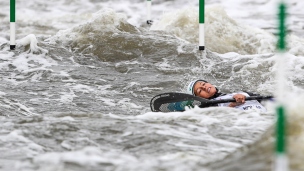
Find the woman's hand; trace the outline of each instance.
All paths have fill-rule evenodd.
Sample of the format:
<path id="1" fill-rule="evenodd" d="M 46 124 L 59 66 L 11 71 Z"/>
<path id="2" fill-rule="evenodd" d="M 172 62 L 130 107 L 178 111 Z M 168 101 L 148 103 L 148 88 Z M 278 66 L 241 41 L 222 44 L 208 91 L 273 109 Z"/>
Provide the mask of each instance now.
<path id="1" fill-rule="evenodd" d="M 246 96 L 242 94 L 236 94 L 232 97 L 237 101 L 235 102 L 231 102 L 229 105 L 229 107 L 235 107 L 245 103 Z"/>

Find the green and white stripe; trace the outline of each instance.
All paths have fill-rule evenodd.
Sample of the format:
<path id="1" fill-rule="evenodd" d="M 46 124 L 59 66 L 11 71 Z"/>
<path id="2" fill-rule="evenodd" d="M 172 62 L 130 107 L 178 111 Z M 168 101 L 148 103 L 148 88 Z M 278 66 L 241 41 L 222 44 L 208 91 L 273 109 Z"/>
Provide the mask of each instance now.
<path id="1" fill-rule="evenodd" d="M 152 24 L 153 20 L 152 22 L 151 15 L 151 11 L 152 1 L 150 0 L 145 1 L 147 2 L 147 24 Z"/>
<path id="2" fill-rule="evenodd" d="M 13 50 L 15 49 L 16 45 L 16 39 L 15 41 L 16 37 L 15 32 L 16 32 L 15 19 L 16 15 L 15 14 L 15 0 L 10 0 L 10 49 Z"/>
<path id="3" fill-rule="evenodd" d="M 279 105 L 276 110 L 277 114 L 277 118 L 276 137 L 276 153 L 275 160 L 274 171 L 288 171 L 288 158 L 286 152 L 285 141 L 285 131 L 286 127 L 285 118 L 285 113 L 286 113 L 285 109 L 283 105 Z"/>
<path id="4" fill-rule="evenodd" d="M 205 46 L 204 33 L 204 26 L 205 10 L 205 0 L 199 0 L 199 50 L 205 50 Z"/>
<path id="5" fill-rule="evenodd" d="M 285 80 L 286 80 L 285 73 L 284 61 L 286 58 L 286 46 L 285 39 L 286 29 L 285 25 L 286 17 L 286 5 L 283 1 L 283 0 L 279 2 L 279 25 L 278 29 L 279 33 L 279 38 L 277 43 L 278 55 L 278 60 L 277 58 L 278 65 L 277 80 L 278 78 L 277 89 L 278 92 L 277 97 L 278 105 L 276 109 L 277 115 L 276 138 L 276 152 L 273 170 L 276 171 L 288 171 L 289 165 L 288 167 L 289 164 L 286 152 L 286 140 L 285 136 L 286 126 L 286 110 L 284 105 Z"/>

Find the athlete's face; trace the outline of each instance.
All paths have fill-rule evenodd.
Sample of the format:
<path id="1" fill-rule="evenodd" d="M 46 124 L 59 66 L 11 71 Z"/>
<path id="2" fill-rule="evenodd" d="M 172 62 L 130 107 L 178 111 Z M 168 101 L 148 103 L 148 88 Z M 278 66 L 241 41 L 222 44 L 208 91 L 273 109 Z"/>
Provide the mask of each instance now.
<path id="1" fill-rule="evenodd" d="M 195 83 L 194 88 L 194 92 L 195 96 L 198 96 L 204 98 L 209 98 L 213 96 L 216 92 L 216 89 L 212 84 L 201 81 L 199 81 Z"/>

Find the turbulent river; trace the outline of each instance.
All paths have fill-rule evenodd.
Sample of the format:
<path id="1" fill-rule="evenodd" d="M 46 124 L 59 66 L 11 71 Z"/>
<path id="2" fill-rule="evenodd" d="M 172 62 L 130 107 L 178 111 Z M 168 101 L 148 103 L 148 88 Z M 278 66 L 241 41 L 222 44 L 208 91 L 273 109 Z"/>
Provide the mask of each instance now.
<path id="1" fill-rule="evenodd" d="M 178 0 L 174 1 L 156 0 L 152 2 L 152 26 L 146 25 L 146 5 L 144 1 L 135 0 L 123 1 L 118 0 L 106 1 L 88 0 L 16 1 L 16 29 L 17 47 L 13 52 L 9 48 L 10 33 L 9 16 L 10 6 L 9 1 L 0 0 L 0 144 L 0 171 L 82 171 L 113 170 L 117 171 L 136 170 L 153 171 L 157 170 L 176 171 L 194 170 L 205 171 L 263 171 L 271 170 L 274 155 L 275 129 L 276 116 L 273 102 L 264 102 L 268 112 L 250 111 L 242 111 L 237 109 L 215 107 L 190 109 L 184 112 L 161 113 L 151 112 L 149 104 L 152 97 L 163 92 L 184 92 L 189 81 L 196 79 L 204 79 L 214 84 L 224 92 L 234 92 L 244 90 L 267 95 L 276 94 L 276 73 L 278 69 L 276 62 L 276 0 L 247 0 L 240 2 L 233 0 L 206 0 L 205 36 L 207 49 L 203 52 L 198 50 L 198 1 Z M 290 170 L 299 171 L 304 169 L 303 159 L 304 155 L 304 114 L 304 65 L 303 2 L 292 0 L 288 2 L 288 44 L 286 56 L 286 105 L 288 109 L 288 153 Z"/>

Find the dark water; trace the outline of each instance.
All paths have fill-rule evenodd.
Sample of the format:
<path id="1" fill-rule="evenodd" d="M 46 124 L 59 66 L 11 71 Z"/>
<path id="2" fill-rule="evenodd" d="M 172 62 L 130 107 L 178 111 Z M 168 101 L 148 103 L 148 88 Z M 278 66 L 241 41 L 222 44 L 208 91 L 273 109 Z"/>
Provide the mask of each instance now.
<path id="1" fill-rule="evenodd" d="M 0 73 L 1 77 L 0 92 L 0 123 L 1 127 L 0 138 L 1 147 L 0 170 L 132 170 L 231 170 L 270 170 L 273 153 L 273 131 L 275 116 L 271 108 L 267 113 L 250 112 L 221 108 L 195 109 L 181 113 L 151 113 L 149 105 L 150 99 L 155 95 L 166 92 L 183 92 L 188 82 L 194 79 L 203 78 L 218 86 L 223 92 L 231 92 L 246 90 L 267 95 L 273 93 L 275 81 L 275 61 L 273 52 L 260 54 L 242 55 L 235 53 L 219 54 L 208 49 L 204 52 L 198 51 L 197 43 L 191 43 L 178 37 L 174 33 L 166 31 L 151 31 L 148 26 L 138 28 L 113 11 L 99 11 L 93 19 L 58 32 L 53 26 L 43 27 L 38 24 L 32 24 L 39 30 L 46 30 L 57 35 L 37 34 L 38 45 L 42 50 L 35 52 L 30 45 L 23 46 L 18 43 L 16 51 L 10 51 L 8 43 L 2 40 L 9 37 L 4 31 L 8 26 L 0 26 L 2 37 L 0 47 Z M 290 68 L 294 67 L 289 81 L 291 89 L 301 89 L 303 80 L 297 73 L 303 73 L 301 57 L 297 58 L 293 57 Z M 22 31 L 20 39 L 27 35 Z M 4 13 L 0 17 L 5 18 Z"/>

